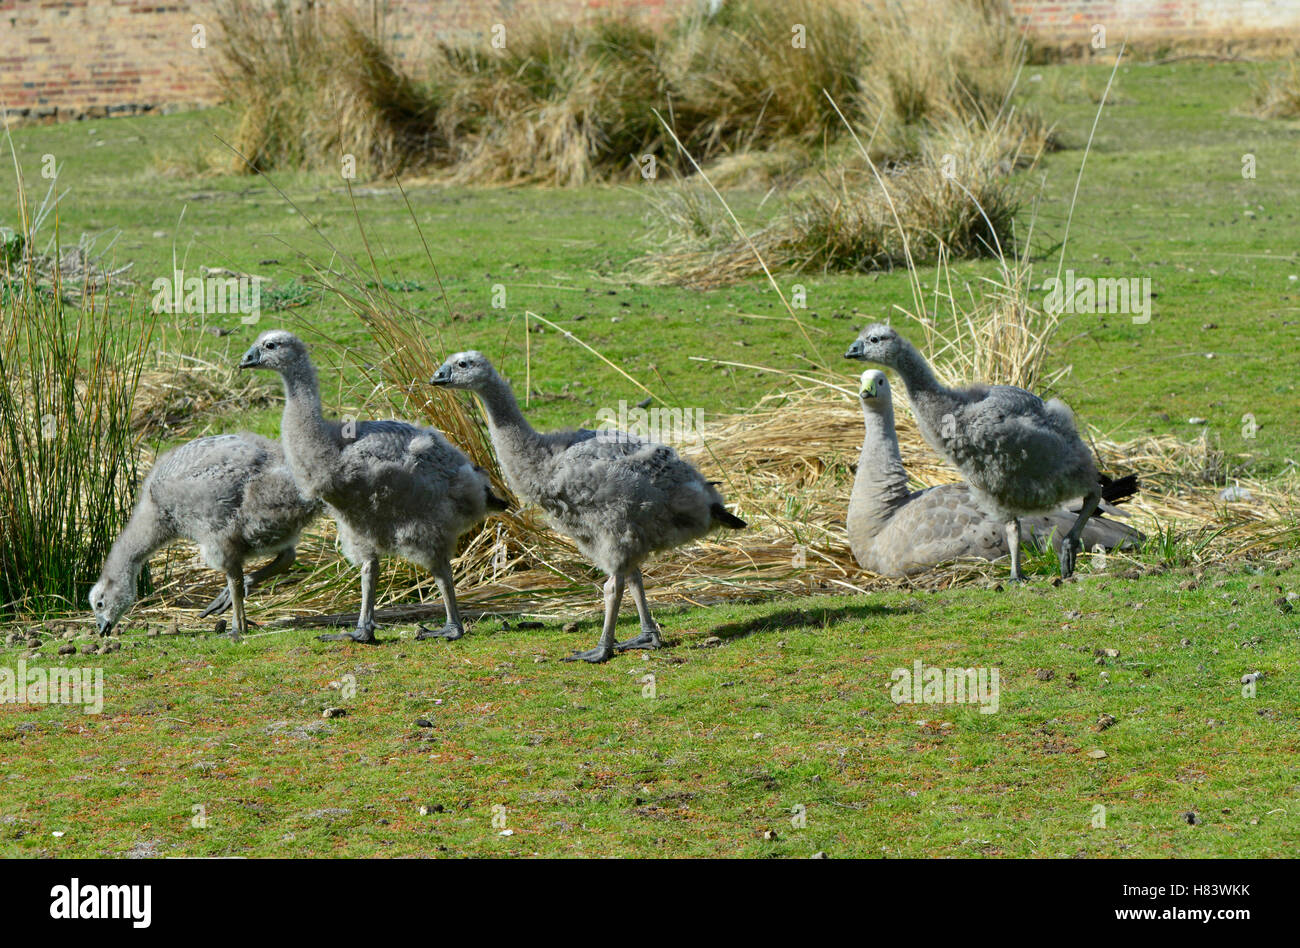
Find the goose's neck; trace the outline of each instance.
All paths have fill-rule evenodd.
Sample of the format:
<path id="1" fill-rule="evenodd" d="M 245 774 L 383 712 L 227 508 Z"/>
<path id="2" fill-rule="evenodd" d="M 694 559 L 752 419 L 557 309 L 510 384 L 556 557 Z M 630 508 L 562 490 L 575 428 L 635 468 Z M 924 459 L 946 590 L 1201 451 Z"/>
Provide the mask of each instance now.
<path id="1" fill-rule="evenodd" d="M 324 471 L 329 470 L 338 459 L 341 448 L 333 427 L 324 419 L 316 372 L 310 364 L 294 366 L 282 373 L 286 401 L 282 418 L 282 440 L 286 456 L 296 477 L 304 487 L 310 487 Z"/>
<path id="2" fill-rule="evenodd" d="M 924 356 L 912 344 L 906 344 L 895 369 L 904 383 L 915 416 L 927 441 L 934 443 L 935 433 L 929 429 L 932 421 L 953 410 L 954 392 L 939 381 Z"/>
<path id="3" fill-rule="evenodd" d="M 934 374 L 928 362 L 915 347 L 908 343 L 903 348 L 901 355 L 895 368 L 907 389 L 910 398 L 914 398 L 920 393 L 941 392 L 945 390 Z"/>
<path id="4" fill-rule="evenodd" d="M 899 450 L 892 406 L 887 405 L 880 410 L 864 408 L 865 436 L 850 501 L 847 526 L 851 545 L 856 554 L 860 546 L 870 542 L 884 527 L 908 497 L 907 477 Z"/>
<path id="5" fill-rule="evenodd" d="M 524 416 L 509 383 L 497 374 L 489 384 L 477 390 L 484 407 L 491 438 L 501 463 L 513 486 L 522 465 L 528 463 L 529 456 L 538 454 L 543 446 L 544 439 L 532 427 Z"/>
<path id="6" fill-rule="evenodd" d="M 144 565 L 154 553 L 175 538 L 176 534 L 169 524 L 162 522 L 147 500 L 138 504 L 125 527 L 113 544 L 103 566 L 102 575 L 127 588 L 133 590 Z"/>

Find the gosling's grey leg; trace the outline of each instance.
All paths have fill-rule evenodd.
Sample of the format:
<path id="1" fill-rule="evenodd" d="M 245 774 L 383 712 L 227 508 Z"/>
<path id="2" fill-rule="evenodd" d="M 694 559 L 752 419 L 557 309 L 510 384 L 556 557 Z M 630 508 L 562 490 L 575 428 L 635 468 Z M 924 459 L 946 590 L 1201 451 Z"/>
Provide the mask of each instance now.
<path id="1" fill-rule="evenodd" d="M 455 593 L 453 572 L 449 560 L 443 559 L 435 572 L 435 578 L 443 600 L 448 622 L 439 630 L 430 630 L 421 625 L 415 638 L 420 639 L 436 637 L 451 640 L 458 639 L 464 635 L 464 627 L 458 610 Z"/>
<path id="2" fill-rule="evenodd" d="M 247 630 L 244 597 L 244 581 L 242 567 L 238 565 L 227 572 L 227 588 L 233 607 L 233 625 L 228 634 L 232 641 L 238 642 Z"/>
<path id="3" fill-rule="evenodd" d="M 358 624 L 354 632 L 322 634 L 317 637 L 322 641 L 353 641 L 365 644 L 375 644 L 374 601 L 378 567 L 378 556 L 371 555 L 363 563 L 361 569 L 361 601 Z"/>
<path id="4" fill-rule="evenodd" d="M 1100 487 L 1084 499 L 1078 518 L 1064 540 L 1060 556 L 1061 577 L 1066 578 L 1072 575 L 1076 563 L 1077 553 L 1081 546 L 1080 537 L 1085 526 L 1100 502 L 1101 498 Z"/>
<path id="5" fill-rule="evenodd" d="M 1021 526 L 1018 519 L 1014 518 L 1006 523 L 1006 538 L 1011 560 L 1011 571 L 1010 580 L 1017 582 L 1021 582 L 1025 580 L 1020 564 L 1021 556 Z"/>
<path id="6" fill-rule="evenodd" d="M 625 580 L 624 576 L 610 576 L 604 586 L 605 614 L 601 637 L 597 647 L 590 650 L 577 652 L 561 660 L 566 661 L 585 661 L 591 663 L 598 663 L 606 661 L 613 656 L 616 624 L 624 590 Z"/>
<path id="7" fill-rule="evenodd" d="M 292 547 L 280 552 L 271 562 L 256 570 L 244 579 L 244 591 L 246 595 L 267 579 L 285 572 L 291 567 L 295 560 L 296 552 Z M 218 615 L 230 608 L 231 600 L 229 589 L 225 588 L 200 614 L 200 618 L 206 618 L 212 615 Z"/>
<path id="8" fill-rule="evenodd" d="M 648 649 L 659 649 L 663 644 L 659 627 L 651 615 L 644 588 L 642 574 L 638 567 L 628 575 L 627 583 L 638 612 L 641 628 L 640 634 L 632 638 L 616 644 L 614 648 L 618 651 L 641 648 Z"/>

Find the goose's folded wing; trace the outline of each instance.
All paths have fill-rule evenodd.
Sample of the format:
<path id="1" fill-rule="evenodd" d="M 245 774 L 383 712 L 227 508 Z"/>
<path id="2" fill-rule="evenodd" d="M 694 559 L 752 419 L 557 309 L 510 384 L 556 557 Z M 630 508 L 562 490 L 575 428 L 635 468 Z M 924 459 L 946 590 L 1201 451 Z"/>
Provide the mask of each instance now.
<path id="1" fill-rule="evenodd" d="M 995 559 L 1007 553 L 1004 529 L 976 506 L 968 489 L 963 485 L 943 485 L 918 492 L 894 516 L 878 542 L 877 550 L 901 571 L 911 571 L 964 557 Z"/>

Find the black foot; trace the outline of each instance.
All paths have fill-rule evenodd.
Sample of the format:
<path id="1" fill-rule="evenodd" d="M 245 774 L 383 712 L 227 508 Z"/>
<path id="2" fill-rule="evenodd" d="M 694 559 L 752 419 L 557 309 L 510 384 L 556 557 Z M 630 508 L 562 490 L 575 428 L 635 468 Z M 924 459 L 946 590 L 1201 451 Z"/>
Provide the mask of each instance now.
<path id="1" fill-rule="evenodd" d="M 1073 574 L 1076 563 L 1077 553 L 1071 544 L 1061 550 L 1060 559 L 1060 570 L 1062 578 L 1068 578 Z"/>
<path id="2" fill-rule="evenodd" d="M 415 637 L 418 640 L 433 638 L 440 638 L 448 640 L 455 640 L 460 638 L 465 634 L 463 627 L 457 626 L 449 623 L 442 628 L 437 630 L 433 630 L 426 628 L 422 624 L 417 626 L 419 630 Z"/>
<path id="3" fill-rule="evenodd" d="M 639 649 L 658 649 L 663 647 L 663 641 L 658 630 L 643 630 L 640 634 L 630 639 L 614 644 L 614 650 L 621 651 Z"/>
<path id="4" fill-rule="evenodd" d="M 378 644 L 374 634 L 374 625 L 369 626 L 360 626 L 352 632 L 346 632 L 322 634 L 316 637 L 321 641 L 350 641 L 362 644 Z"/>
<path id="5" fill-rule="evenodd" d="M 566 662 L 583 661 L 590 663 L 602 663 L 608 660 L 613 656 L 614 652 L 612 647 L 604 647 L 598 646 L 598 647 L 585 651 L 576 652 L 569 656 L 565 657 L 561 660 Z"/>

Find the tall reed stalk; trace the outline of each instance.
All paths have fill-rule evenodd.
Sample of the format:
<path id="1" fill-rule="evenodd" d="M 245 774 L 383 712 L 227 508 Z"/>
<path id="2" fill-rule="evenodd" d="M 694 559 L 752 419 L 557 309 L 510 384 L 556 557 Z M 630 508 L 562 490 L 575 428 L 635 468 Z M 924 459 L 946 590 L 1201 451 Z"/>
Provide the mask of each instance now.
<path id="1" fill-rule="evenodd" d="M 113 296 L 111 284 L 64 289 L 61 267 L 43 268 L 35 249 L 38 223 L 51 218 L 55 229 L 54 254 L 58 256 L 57 205 L 30 206 L 16 157 L 17 226 L 5 242 L 10 251 L 0 261 L 0 521 L 0 616 L 42 615 L 79 608 L 128 512 L 137 482 L 137 442 L 130 425 L 133 398 L 154 325 Z"/>

